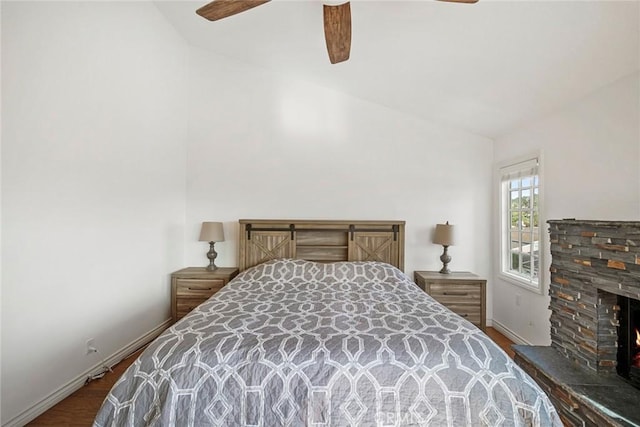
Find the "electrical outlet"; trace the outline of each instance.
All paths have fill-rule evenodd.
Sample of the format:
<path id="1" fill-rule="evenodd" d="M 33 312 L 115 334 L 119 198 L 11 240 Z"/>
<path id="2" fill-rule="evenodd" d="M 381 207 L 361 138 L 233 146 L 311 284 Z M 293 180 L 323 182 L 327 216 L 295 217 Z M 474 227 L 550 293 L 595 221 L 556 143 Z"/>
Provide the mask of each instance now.
<path id="1" fill-rule="evenodd" d="M 97 349 L 95 345 L 95 339 L 93 338 L 86 340 L 86 354 L 88 355 L 97 352 Z"/>
<path id="2" fill-rule="evenodd" d="M 520 306 L 521 300 L 521 296 L 520 294 L 516 294 L 515 297 L 515 304 L 516 306 Z"/>

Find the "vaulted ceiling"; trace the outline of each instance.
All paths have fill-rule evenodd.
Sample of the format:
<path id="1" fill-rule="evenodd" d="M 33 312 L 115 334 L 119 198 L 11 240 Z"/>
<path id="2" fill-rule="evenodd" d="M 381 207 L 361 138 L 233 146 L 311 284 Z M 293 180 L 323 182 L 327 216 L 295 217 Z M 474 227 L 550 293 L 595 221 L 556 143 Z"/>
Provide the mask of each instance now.
<path id="1" fill-rule="evenodd" d="M 501 1 L 481 0 L 473 5 L 428 1 L 352 1 L 352 44 L 350 60 L 339 64 L 330 64 L 323 39 L 322 2 L 275 0 L 240 14 L 212 23 L 196 15 L 195 10 L 208 1 L 158 1 L 154 4 L 191 45 L 296 78 L 301 78 L 428 120 L 492 138 L 498 137 L 618 79 L 640 70 L 640 1 Z"/>

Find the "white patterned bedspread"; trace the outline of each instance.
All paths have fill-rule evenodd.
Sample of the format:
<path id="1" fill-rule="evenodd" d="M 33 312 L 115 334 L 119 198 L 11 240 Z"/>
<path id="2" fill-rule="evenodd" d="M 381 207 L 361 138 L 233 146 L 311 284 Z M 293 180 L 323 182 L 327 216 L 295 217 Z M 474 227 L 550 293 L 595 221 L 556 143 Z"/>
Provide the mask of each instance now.
<path id="1" fill-rule="evenodd" d="M 368 262 L 322 264 L 299 260 L 276 260 L 254 267 L 240 274 L 214 296 L 157 338 L 112 388 L 96 418 L 94 426 L 378 426 L 397 425 L 470 426 L 562 426 L 556 412 L 545 394 L 520 368 L 479 329 L 442 306 L 417 287 L 404 273 L 388 264 Z"/>

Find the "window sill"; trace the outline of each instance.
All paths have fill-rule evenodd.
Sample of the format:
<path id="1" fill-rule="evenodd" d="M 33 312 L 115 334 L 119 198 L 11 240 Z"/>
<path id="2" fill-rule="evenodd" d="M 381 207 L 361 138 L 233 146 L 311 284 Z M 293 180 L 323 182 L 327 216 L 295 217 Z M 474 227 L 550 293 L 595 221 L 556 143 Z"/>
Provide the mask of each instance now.
<path id="1" fill-rule="evenodd" d="M 543 294 L 542 286 L 539 281 L 537 284 L 533 284 L 518 277 L 518 276 L 502 272 L 501 271 L 498 275 L 499 278 L 514 285 L 518 286 L 536 294 Z"/>

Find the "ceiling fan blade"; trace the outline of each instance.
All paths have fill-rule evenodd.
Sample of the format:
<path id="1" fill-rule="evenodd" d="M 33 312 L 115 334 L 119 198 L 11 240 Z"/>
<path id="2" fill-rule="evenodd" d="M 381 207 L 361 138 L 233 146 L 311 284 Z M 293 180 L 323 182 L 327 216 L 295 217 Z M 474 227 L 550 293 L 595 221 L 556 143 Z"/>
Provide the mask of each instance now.
<path id="1" fill-rule="evenodd" d="M 476 3 L 479 1 L 477 0 L 437 0 L 440 1 L 447 2 L 460 3 L 464 3 L 471 4 Z"/>
<path id="2" fill-rule="evenodd" d="M 331 64 L 338 63 L 349 59 L 351 43 L 351 20 L 350 3 L 348 2 L 337 6 L 323 5 L 324 15 L 324 28 L 326 44 Z"/>
<path id="3" fill-rule="evenodd" d="M 228 17 L 245 11 L 270 1 L 271 0 L 215 0 L 200 8 L 196 12 L 197 14 L 211 21 L 213 21 Z"/>

